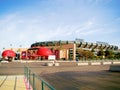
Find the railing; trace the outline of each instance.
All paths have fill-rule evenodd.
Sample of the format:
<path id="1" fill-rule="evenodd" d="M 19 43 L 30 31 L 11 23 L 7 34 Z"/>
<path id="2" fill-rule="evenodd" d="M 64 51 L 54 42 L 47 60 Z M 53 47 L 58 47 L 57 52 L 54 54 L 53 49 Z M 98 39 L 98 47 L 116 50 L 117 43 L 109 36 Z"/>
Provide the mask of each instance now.
<path id="1" fill-rule="evenodd" d="M 24 67 L 24 73 L 26 80 L 27 84 L 28 82 L 28 87 L 29 89 L 28 90 L 32 87 L 32 90 L 55 90 L 54 87 L 53 87 L 48 83 L 41 78 L 36 74 L 32 72 L 29 68 L 30 67 Z"/>

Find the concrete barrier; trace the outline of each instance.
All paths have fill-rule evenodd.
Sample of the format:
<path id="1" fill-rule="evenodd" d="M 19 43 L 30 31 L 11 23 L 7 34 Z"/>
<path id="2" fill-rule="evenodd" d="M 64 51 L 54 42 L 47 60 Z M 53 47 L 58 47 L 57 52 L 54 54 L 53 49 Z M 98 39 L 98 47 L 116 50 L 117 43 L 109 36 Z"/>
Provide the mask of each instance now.
<path id="1" fill-rule="evenodd" d="M 114 61 L 113 64 L 120 64 L 120 62 L 118 61 Z"/>
<path id="2" fill-rule="evenodd" d="M 115 71 L 120 72 L 120 65 L 111 65 L 109 70 L 111 71 Z"/>
<path id="3" fill-rule="evenodd" d="M 101 65 L 101 62 L 91 62 L 91 65 Z"/>
<path id="4" fill-rule="evenodd" d="M 54 63 L 54 66 L 59 66 L 59 63 Z"/>
<path id="5" fill-rule="evenodd" d="M 48 66 L 53 66 L 53 63 L 51 62 L 49 62 L 44 65 Z"/>
<path id="6" fill-rule="evenodd" d="M 1 61 L 1 63 L 9 63 L 9 61 Z"/>
<path id="7" fill-rule="evenodd" d="M 107 65 L 112 64 L 112 62 L 103 62 L 103 65 Z"/>
<path id="8" fill-rule="evenodd" d="M 83 62 L 80 63 L 79 61 L 78 66 L 90 65 L 89 64 L 88 62 L 83 63 Z"/>
<path id="9" fill-rule="evenodd" d="M 49 62 L 45 63 L 45 66 L 59 66 L 61 64 L 58 63 Z"/>

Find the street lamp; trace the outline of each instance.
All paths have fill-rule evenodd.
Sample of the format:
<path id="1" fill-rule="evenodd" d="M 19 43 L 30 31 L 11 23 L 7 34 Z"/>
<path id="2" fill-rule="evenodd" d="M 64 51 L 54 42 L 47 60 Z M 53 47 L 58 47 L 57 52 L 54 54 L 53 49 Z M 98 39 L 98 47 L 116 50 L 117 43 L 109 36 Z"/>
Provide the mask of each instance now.
<path id="1" fill-rule="evenodd" d="M 10 44 L 11 49 L 12 51 L 12 44 Z"/>
<path id="2" fill-rule="evenodd" d="M 21 49 L 22 45 L 19 45 L 19 50 L 18 55 L 18 59 L 20 59 L 21 55 Z"/>

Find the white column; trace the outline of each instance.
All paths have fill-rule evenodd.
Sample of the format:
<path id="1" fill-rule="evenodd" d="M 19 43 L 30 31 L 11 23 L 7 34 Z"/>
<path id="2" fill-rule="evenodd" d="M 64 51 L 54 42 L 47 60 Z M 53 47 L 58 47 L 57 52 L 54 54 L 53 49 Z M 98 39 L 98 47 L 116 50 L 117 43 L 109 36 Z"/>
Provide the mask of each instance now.
<path id="1" fill-rule="evenodd" d="M 76 44 L 74 44 L 73 49 L 73 60 L 76 60 Z"/>

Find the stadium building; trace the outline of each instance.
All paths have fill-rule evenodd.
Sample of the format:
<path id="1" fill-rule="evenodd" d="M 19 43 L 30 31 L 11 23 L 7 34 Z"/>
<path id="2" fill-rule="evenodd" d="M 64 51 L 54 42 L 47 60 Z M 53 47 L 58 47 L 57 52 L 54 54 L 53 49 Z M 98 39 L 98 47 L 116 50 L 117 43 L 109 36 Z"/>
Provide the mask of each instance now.
<path id="1" fill-rule="evenodd" d="M 78 55 L 77 51 L 80 49 L 84 50 L 88 51 L 86 50 L 92 51 L 93 49 L 95 54 L 96 53 L 102 49 L 103 51 L 107 50 L 111 50 L 115 52 L 119 51 L 118 50 L 118 46 L 111 45 L 105 42 L 100 42 L 98 41 L 95 43 L 86 42 L 82 39 L 77 39 L 73 41 L 60 41 L 62 40 L 56 41 L 49 41 L 39 42 L 33 43 L 29 49 L 26 51 L 29 52 L 29 56 L 34 56 L 30 59 L 38 59 L 42 58 L 34 55 L 37 54 L 38 51 L 40 47 L 46 47 L 50 49 L 51 49 L 51 50 L 56 57 L 57 60 L 62 60 L 60 59 L 67 60 L 77 60 L 75 59 L 79 56 Z"/>

